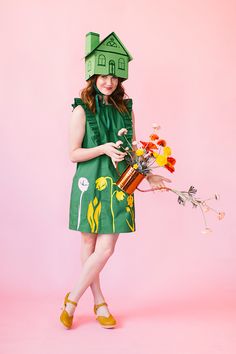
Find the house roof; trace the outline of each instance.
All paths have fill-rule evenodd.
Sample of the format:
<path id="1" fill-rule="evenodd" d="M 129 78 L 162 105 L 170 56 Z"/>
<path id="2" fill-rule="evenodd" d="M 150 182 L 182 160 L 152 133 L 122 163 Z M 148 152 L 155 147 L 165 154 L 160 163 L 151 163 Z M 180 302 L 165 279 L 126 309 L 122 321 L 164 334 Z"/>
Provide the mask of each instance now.
<path id="1" fill-rule="evenodd" d="M 114 36 L 117 41 L 118 41 L 120 45 L 127 54 L 127 55 L 129 58 L 129 60 L 132 60 L 133 58 L 129 52 L 123 44 L 119 38 L 115 33 L 116 32 L 111 32 L 108 36 L 103 39 L 92 51 L 88 53 L 85 57 L 86 58 L 90 55 L 102 45 L 110 36 Z"/>

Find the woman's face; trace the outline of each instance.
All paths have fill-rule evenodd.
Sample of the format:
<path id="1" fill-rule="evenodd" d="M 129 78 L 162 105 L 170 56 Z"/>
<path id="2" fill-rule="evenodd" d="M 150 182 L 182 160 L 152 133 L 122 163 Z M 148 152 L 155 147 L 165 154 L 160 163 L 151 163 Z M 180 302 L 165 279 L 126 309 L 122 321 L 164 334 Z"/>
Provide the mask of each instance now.
<path id="1" fill-rule="evenodd" d="M 110 75 L 100 75 L 97 77 L 96 84 L 97 88 L 105 95 L 110 95 L 114 92 L 117 87 L 118 83 L 118 78 L 114 76 Z"/>

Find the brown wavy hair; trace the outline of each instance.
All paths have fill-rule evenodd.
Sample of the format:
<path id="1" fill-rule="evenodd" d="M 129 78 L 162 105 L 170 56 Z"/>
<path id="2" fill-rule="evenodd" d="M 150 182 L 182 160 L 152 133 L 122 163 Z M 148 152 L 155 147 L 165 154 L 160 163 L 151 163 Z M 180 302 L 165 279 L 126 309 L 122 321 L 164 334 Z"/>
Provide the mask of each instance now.
<path id="1" fill-rule="evenodd" d="M 125 103 L 124 99 L 128 97 L 123 86 L 122 85 L 122 79 L 118 77 L 118 84 L 116 89 L 112 94 L 108 96 L 108 103 L 112 104 L 116 109 L 122 113 L 127 113 L 128 111 L 127 107 Z M 95 91 L 94 84 L 96 84 L 97 77 L 100 75 L 94 75 L 89 79 L 87 81 L 87 85 L 81 92 L 81 98 L 83 101 L 91 111 L 95 114 L 96 112 L 95 95 L 98 93 Z"/>

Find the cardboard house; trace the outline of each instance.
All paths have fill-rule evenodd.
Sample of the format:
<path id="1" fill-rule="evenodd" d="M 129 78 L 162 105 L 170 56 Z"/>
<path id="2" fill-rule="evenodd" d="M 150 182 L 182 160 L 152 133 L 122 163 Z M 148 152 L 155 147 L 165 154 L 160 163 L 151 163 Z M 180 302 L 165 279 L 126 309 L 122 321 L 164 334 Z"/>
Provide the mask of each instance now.
<path id="1" fill-rule="evenodd" d="M 119 77 L 123 79 L 122 81 L 128 79 L 128 64 L 133 58 L 118 37 L 114 32 L 110 33 L 105 39 L 100 42 L 100 36 L 98 33 L 90 32 L 86 34 L 85 59 L 85 79 L 87 80 L 95 74 L 102 75 L 113 75 Z"/>

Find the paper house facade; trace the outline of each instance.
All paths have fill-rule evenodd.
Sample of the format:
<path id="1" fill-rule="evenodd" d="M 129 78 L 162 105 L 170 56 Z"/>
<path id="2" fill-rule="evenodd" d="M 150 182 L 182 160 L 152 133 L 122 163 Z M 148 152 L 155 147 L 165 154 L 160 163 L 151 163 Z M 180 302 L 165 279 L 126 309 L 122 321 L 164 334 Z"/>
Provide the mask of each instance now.
<path id="1" fill-rule="evenodd" d="M 102 75 L 113 75 L 119 77 L 123 79 L 122 81 L 128 79 L 128 65 L 129 61 L 133 59 L 128 51 L 114 32 L 110 33 L 104 40 L 100 42 L 100 36 L 98 33 L 90 32 L 86 34 L 85 61 L 85 79 L 87 80 L 95 74 Z"/>

